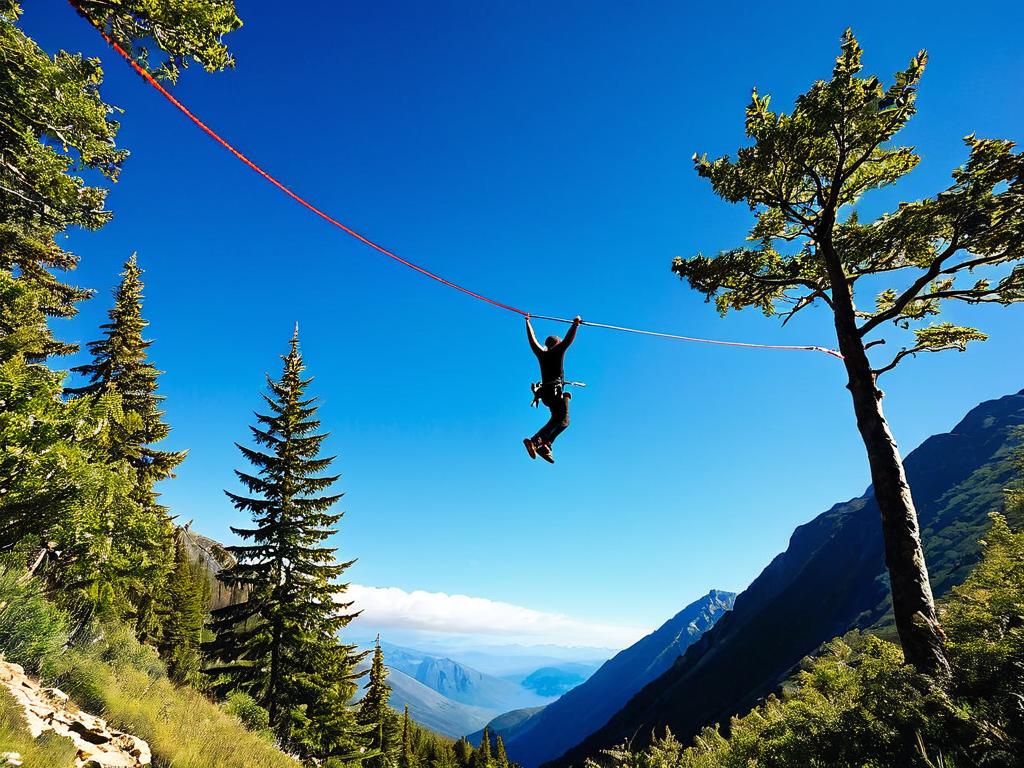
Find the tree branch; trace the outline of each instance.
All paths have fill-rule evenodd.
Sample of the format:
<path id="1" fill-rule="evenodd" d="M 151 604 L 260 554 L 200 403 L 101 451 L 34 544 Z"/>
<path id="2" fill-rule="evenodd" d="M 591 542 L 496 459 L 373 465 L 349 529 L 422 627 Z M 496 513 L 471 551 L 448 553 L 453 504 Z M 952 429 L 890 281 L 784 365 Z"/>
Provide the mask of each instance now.
<path id="1" fill-rule="evenodd" d="M 943 272 L 943 265 L 959 248 L 958 236 L 955 232 L 949 244 L 945 249 L 938 254 L 929 267 L 916 281 L 895 300 L 890 308 L 876 314 L 858 329 L 860 336 L 864 336 L 878 326 L 887 321 L 899 317 L 908 304 L 919 297 L 921 291 L 931 282 Z"/>

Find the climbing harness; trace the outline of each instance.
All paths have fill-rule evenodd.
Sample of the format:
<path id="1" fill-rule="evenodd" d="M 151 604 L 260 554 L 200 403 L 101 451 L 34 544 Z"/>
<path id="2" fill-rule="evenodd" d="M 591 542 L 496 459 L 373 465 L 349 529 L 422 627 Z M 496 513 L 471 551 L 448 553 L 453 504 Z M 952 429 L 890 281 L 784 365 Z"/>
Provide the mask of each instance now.
<path id="1" fill-rule="evenodd" d="M 101 24 L 88 13 L 78 0 L 68 0 L 75 11 L 94 27 L 110 47 L 122 57 L 140 77 L 212 139 L 252 170 L 293 200 L 324 220 L 383 255 L 437 282 L 471 297 L 507 311 L 527 317 L 530 313 L 511 305 L 480 294 L 406 259 L 349 227 L 290 189 L 223 138 L 192 112 L 157 80 L 108 34 Z M 775 345 L 706 339 L 593 322 L 582 322 L 587 326 L 688 342 L 753 349 L 820 352 L 842 360 L 844 355 L 837 351 L 823 346 Z M 533 315 L 531 317 L 569 324 L 573 321 L 561 318 Z"/>
<path id="2" fill-rule="evenodd" d="M 563 378 L 550 382 L 537 382 L 531 383 L 531 390 L 534 396 L 530 407 L 536 408 L 541 400 L 545 389 L 549 388 L 556 398 L 563 396 L 564 388 L 570 386 L 586 388 L 586 383 L 573 381 L 568 381 Z"/>

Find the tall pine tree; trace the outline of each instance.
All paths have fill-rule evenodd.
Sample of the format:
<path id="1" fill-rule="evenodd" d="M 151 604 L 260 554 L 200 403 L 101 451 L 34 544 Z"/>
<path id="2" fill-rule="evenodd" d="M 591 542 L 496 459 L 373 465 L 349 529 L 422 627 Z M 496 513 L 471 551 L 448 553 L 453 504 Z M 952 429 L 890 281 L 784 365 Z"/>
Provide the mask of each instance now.
<path id="1" fill-rule="evenodd" d="M 457 764 L 462 768 L 468 768 L 472 762 L 473 754 L 474 750 L 467 737 L 464 734 L 455 744 L 454 751 Z"/>
<path id="2" fill-rule="evenodd" d="M 341 644 L 336 636 L 354 617 L 337 581 L 353 561 L 337 563 L 334 549 L 323 544 L 335 531 L 342 514 L 331 511 L 342 494 L 323 494 L 339 477 L 324 474 L 335 458 L 319 455 L 327 434 L 318 434 L 315 400 L 304 395 L 311 379 L 303 378 L 304 367 L 296 328 L 280 380 L 267 379 L 269 395 L 262 395 L 270 414 L 256 414 L 258 425 L 250 427 L 258 449 L 237 445 L 244 457 L 257 469 L 256 474 L 235 472 L 252 496 L 227 493 L 237 510 L 252 514 L 254 528 L 231 528 L 248 543 L 228 548 L 238 561 L 217 575 L 226 586 L 248 588 L 248 600 L 214 611 L 212 625 L 216 638 L 206 647 L 215 665 L 208 669 L 219 692 L 244 691 L 270 712 L 270 725 L 284 745 L 322 757 L 346 752 L 357 730 L 345 707 L 355 689 L 353 668 L 359 657 L 351 646 Z"/>
<path id="3" fill-rule="evenodd" d="M 472 768 L 489 768 L 491 760 L 491 746 L 489 729 L 484 727 L 480 744 L 473 754 L 472 764 Z"/>
<path id="4" fill-rule="evenodd" d="M 496 768 L 509 768 L 509 763 L 506 750 L 502 736 L 499 734 L 496 738 L 496 746 L 495 750 L 494 761 Z"/>
<path id="5" fill-rule="evenodd" d="M 364 763 L 365 768 L 395 768 L 397 761 L 396 756 L 397 738 L 395 716 L 389 705 L 391 690 L 385 679 L 388 673 L 378 635 L 374 648 L 371 666 L 365 689 L 366 693 L 361 701 L 357 718 L 359 723 L 367 729 L 369 757 Z"/>
<path id="6" fill-rule="evenodd" d="M 120 395 L 123 414 L 109 449 L 112 460 L 126 459 L 136 471 L 139 501 L 148 505 L 155 504 L 154 483 L 173 476 L 173 471 L 185 457 L 186 452 L 160 450 L 153 446 L 168 435 L 170 428 L 163 420 L 164 413 L 161 408 L 164 397 L 157 394 L 159 371 L 148 359 L 148 351 L 153 341 L 144 339 L 143 332 L 149 323 L 142 317 L 143 285 L 141 278 L 143 270 L 138 266 L 136 254 L 132 255 L 125 263 L 121 281 L 114 293 L 115 304 L 108 314 L 108 321 L 101 326 L 103 337 L 88 344 L 92 362 L 71 369 L 87 379 L 87 384 L 66 390 L 74 396 L 94 396 L 111 393 Z"/>
<path id="7" fill-rule="evenodd" d="M 86 384 L 66 390 L 72 396 L 97 398 L 107 395 L 118 395 L 119 412 L 112 413 L 111 426 L 102 449 L 110 463 L 126 462 L 134 471 L 132 496 L 145 513 L 152 515 L 151 524 L 138 530 L 149 535 L 149 539 L 132 543 L 145 555 L 146 575 L 130 596 L 134 609 L 136 631 L 140 639 L 159 642 L 160 629 L 155 607 L 165 579 L 174 565 L 173 529 L 165 509 L 156 502 L 155 483 L 173 476 L 173 471 L 185 457 L 186 451 L 168 451 L 153 447 L 168 435 L 170 428 L 163 420 L 162 396 L 157 393 L 160 372 L 148 359 L 148 351 L 153 342 L 142 336 L 148 323 L 142 316 L 143 289 L 142 272 L 134 255 L 125 262 L 120 282 L 114 293 L 115 304 L 108 312 L 108 322 L 101 325 L 102 337 L 88 344 L 92 362 L 71 369 L 86 379 Z"/>
<path id="8" fill-rule="evenodd" d="M 414 768 L 416 761 L 413 749 L 412 738 L 412 726 L 410 717 L 408 704 L 404 706 L 402 733 L 401 752 L 399 762 L 399 768 Z"/>

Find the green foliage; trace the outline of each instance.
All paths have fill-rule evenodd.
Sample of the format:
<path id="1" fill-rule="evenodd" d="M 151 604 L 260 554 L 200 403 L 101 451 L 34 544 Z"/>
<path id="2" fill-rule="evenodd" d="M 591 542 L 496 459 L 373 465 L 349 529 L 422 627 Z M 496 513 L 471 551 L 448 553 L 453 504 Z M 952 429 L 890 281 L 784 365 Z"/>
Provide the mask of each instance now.
<path id="1" fill-rule="evenodd" d="M 412 725 L 410 717 L 408 703 L 404 708 L 402 726 L 401 749 L 399 759 L 399 768 L 414 768 L 418 762 L 413 749 L 412 738 Z"/>
<path id="2" fill-rule="evenodd" d="M 0 112 L 6 117 L 0 124 L 0 146 L 4 146 L 4 158 L 0 165 L 0 267 L 37 288 L 45 314 L 65 317 L 75 314 L 74 305 L 90 293 L 61 283 L 48 270 L 71 270 L 77 265 L 77 257 L 58 246 L 53 238 L 72 225 L 94 230 L 108 221 L 111 215 L 104 209 L 105 189 L 87 186 L 80 174 L 90 170 L 113 182 L 127 153 L 116 148 L 114 141 L 119 125 L 112 117 L 114 111 L 98 95 L 103 76 L 98 61 L 62 51 L 51 57 L 15 26 L 21 11 L 11 0 L 0 0 Z M 73 346 L 58 343 L 47 332 L 43 350 L 33 350 L 37 356 L 73 351 Z"/>
<path id="3" fill-rule="evenodd" d="M 171 679 L 178 683 L 202 684 L 200 647 L 205 620 L 206 590 L 206 581 L 195 569 L 179 536 L 175 543 L 175 564 L 165 587 L 164 606 L 160 620 L 162 627 L 158 647 L 162 658 L 166 662 Z"/>
<path id="4" fill-rule="evenodd" d="M 132 469 L 123 462 L 108 463 L 98 446 L 109 438 L 109 431 L 121 408 L 118 396 L 62 403 L 60 375 L 16 357 L 0 364 L 0 538 L 0 551 L 17 551 L 32 559 L 42 547 L 52 554 L 43 567 L 49 582 L 62 590 L 63 601 L 77 611 L 105 610 L 121 613 L 131 612 L 130 595 L 145 593 L 165 569 L 151 557 L 165 535 L 164 522 L 145 513 L 133 497 Z"/>
<path id="5" fill-rule="evenodd" d="M 87 184 L 83 177 L 90 174 L 107 183 L 115 182 L 128 152 L 115 145 L 120 123 L 114 117 L 118 110 L 104 102 L 100 94 L 103 73 L 98 60 L 62 51 L 51 57 L 17 27 L 21 7 L 12 0 L 0 0 L 0 115 L 0 146 L 5 147 L 0 167 L 0 269 L 38 288 L 40 305 L 48 316 L 74 316 L 76 303 L 89 296 L 91 292 L 66 284 L 52 273 L 73 270 L 79 258 L 57 244 L 56 237 L 72 225 L 96 230 L 112 216 L 105 208 L 106 188 Z M 151 46 L 162 53 L 163 60 L 155 70 L 171 78 L 191 59 L 214 71 L 232 62 L 220 38 L 240 25 L 230 0 L 179 0 L 173 3 L 155 3 L 148 0 L 83 0 L 83 6 L 112 36 L 147 64 Z M 74 351 L 74 346 L 56 341 L 44 327 L 42 343 L 34 337 L 22 351 L 36 359 Z M 13 343 L 5 338 L 0 345 Z"/>
<path id="6" fill-rule="evenodd" d="M 264 708 L 258 705 L 252 697 L 245 693 L 237 691 L 229 695 L 223 705 L 224 711 L 236 717 L 248 730 L 256 732 L 263 731 L 269 727 L 269 712 Z"/>
<path id="7" fill-rule="evenodd" d="M 464 768 L 471 764 L 474 750 L 467 737 L 463 736 L 454 744 L 454 754 L 458 765 Z"/>
<path id="8" fill-rule="evenodd" d="M 942 618 L 949 637 L 949 654 L 954 666 L 954 694 L 965 702 L 972 717 L 984 724 L 973 747 L 976 753 L 989 756 L 990 764 L 1008 764 L 1024 752 L 1024 710 L 1021 705 L 1024 694 L 1024 533 L 1012 532 L 1003 516 L 992 515 L 992 528 L 985 540 L 982 561 L 963 585 L 955 587 Z M 1010 505 L 1018 503 L 1015 489 L 1010 495 Z"/>
<path id="9" fill-rule="evenodd" d="M 132 255 L 125 263 L 121 281 L 114 293 L 115 303 L 108 313 L 108 321 L 100 326 L 104 337 L 88 344 L 92 362 L 71 369 L 88 380 L 85 385 L 68 389 L 69 394 L 96 398 L 110 394 L 120 395 L 122 417 L 115 424 L 108 447 L 110 461 L 124 460 L 136 470 L 139 502 L 150 507 L 155 505 L 153 486 L 158 481 L 173 477 L 173 471 L 185 457 L 185 453 L 160 450 L 153 447 L 167 436 L 170 430 L 164 422 L 160 406 L 164 398 L 157 393 L 157 379 L 160 373 L 148 359 L 148 350 L 153 342 L 142 338 L 148 323 L 142 316 L 143 284 L 141 278 L 143 271 L 138 265 L 136 255 Z"/>
<path id="10" fill-rule="evenodd" d="M 953 677 L 948 691 L 935 688 L 932 681 L 904 663 L 900 647 L 874 636 L 854 634 L 828 643 L 820 655 L 806 661 L 781 698 L 772 697 L 745 716 L 732 718 L 726 735 L 716 727 L 705 728 L 687 748 L 668 732 L 644 752 L 633 752 L 627 746 L 608 752 L 604 762 L 624 768 L 787 768 L 814 766 L 842 768 L 1007 766 L 1017 764 L 1024 751 L 1024 718 L 1020 703 L 1024 694 L 1024 533 L 1014 533 L 1001 515 L 994 515 L 980 563 L 962 585 L 952 590 L 943 613 Z M 1008 506 L 1020 503 L 1016 488 L 1008 491 Z"/>
<path id="11" fill-rule="evenodd" d="M 915 167 L 919 159 L 910 147 L 889 144 L 916 112 L 916 92 L 928 58 L 922 50 L 887 88 L 875 77 L 862 77 L 861 47 L 848 30 L 830 80 L 818 82 L 797 99 L 791 114 L 772 112 L 769 97 L 754 93 L 746 112 L 746 134 L 753 144 L 738 150 L 735 158 L 694 156 L 696 172 L 709 180 L 716 194 L 731 202 L 746 202 L 756 216 L 748 240 L 754 244 L 709 257 L 676 258 L 672 271 L 715 302 L 719 312 L 752 307 L 787 320 L 806 307 L 822 302 L 839 315 L 860 321 L 853 332 L 864 340 L 887 324 L 913 332 L 911 340 L 889 362 L 874 369 L 877 374 L 891 369 L 907 356 L 927 351 L 963 350 L 967 344 L 987 337 L 976 329 L 947 322 L 921 326 L 948 301 L 1007 304 L 1024 301 L 1024 239 L 1024 157 L 1011 141 L 967 137 L 968 160 L 953 172 L 953 184 L 935 197 L 900 205 L 896 211 L 862 223 L 856 207 L 864 194 L 893 184 Z M 853 306 L 860 280 L 874 278 L 869 284 L 906 277 L 903 282 L 878 292 L 873 311 Z M 1003 268 L 1000 277 L 970 278 L 977 268 Z"/>
<path id="12" fill-rule="evenodd" d="M 391 690 L 386 681 L 388 673 L 378 637 L 376 642 L 364 695 L 359 705 L 357 720 L 366 730 L 369 757 L 363 761 L 366 768 L 396 768 L 402 758 L 399 749 L 405 745 L 399 743 L 400 736 L 395 714 L 389 706 Z"/>
<path id="13" fill-rule="evenodd" d="M 149 522 L 154 534 L 145 553 L 148 564 L 149 576 L 142 588 L 130 595 L 140 637 L 151 641 L 158 633 L 156 610 L 157 596 L 165 593 L 165 578 L 173 566 L 172 526 L 163 507 L 158 504 L 154 484 L 173 476 L 173 472 L 187 453 L 162 450 L 154 447 L 170 433 L 160 408 L 164 398 L 157 393 L 157 378 L 160 373 L 147 358 L 151 342 L 142 337 L 148 324 L 142 317 L 142 273 L 133 254 L 125 263 L 121 281 L 114 294 L 115 304 L 108 313 L 109 321 L 101 326 L 104 337 L 87 345 L 93 360 L 72 370 L 88 380 L 83 386 L 67 389 L 68 394 L 98 400 L 115 394 L 119 399 L 120 410 L 113 414 L 105 440 L 97 442 L 98 452 L 107 463 L 128 465 L 134 472 L 132 496 Z M 176 679 L 184 680 L 196 671 L 183 672 L 176 662 L 175 671 Z"/>
<path id="14" fill-rule="evenodd" d="M 153 752 L 154 764 L 184 768 L 299 768 L 299 763 L 281 752 L 261 734 L 248 732 L 235 716 L 224 711 L 192 688 L 175 686 L 166 676 L 163 666 L 153 649 L 138 642 L 129 626 L 108 623 L 97 627 L 66 652 L 49 658 L 43 668 L 45 681 L 67 692 L 77 704 L 87 711 L 102 715 L 114 726 L 147 740 Z"/>
<path id="15" fill-rule="evenodd" d="M 67 641 L 69 634 L 69 622 L 66 614 L 44 598 L 42 586 L 37 579 L 27 578 L 25 573 L 5 565 L 0 565 L 0 648 L 5 659 L 21 665 L 30 673 L 37 673 L 45 657 L 58 653 Z"/>
<path id="16" fill-rule="evenodd" d="M 347 704 L 355 690 L 355 665 L 360 656 L 336 637 L 353 617 L 338 580 L 352 563 L 337 563 L 333 549 L 322 545 L 332 535 L 342 515 L 331 511 L 341 495 L 322 495 L 338 478 L 323 475 L 334 459 L 318 455 L 326 435 L 316 433 L 319 424 L 313 399 L 306 399 L 305 390 L 311 380 L 302 378 L 304 367 L 295 332 L 280 381 L 267 378 L 270 395 L 263 395 L 271 414 L 257 416 L 259 425 L 250 428 L 260 450 L 238 446 L 245 458 L 258 470 L 256 474 L 236 473 L 253 497 L 227 493 L 237 509 L 251 513 L 255 527 L 231 529 L 250 544 L 227 548 L 238 560 L 217 575 L 226 586 L 249 588 L 248 600 L 214 611 L 212 627 L 216 637 L 207 647 L 215 689 L 222 693 L 238 690 L 248 693 L 269 712 L 270 723 L 281 742 L 310 759 L 342 758 L 353 754 L 362 730 L 355 725 Z"/>
<path id="17" fill-rule="evenodd" d="M 222 41 L 223 36 L 241 26 L 241 21 L 236 15 L 233 0 L 178 0 L 173 3 L 156 3 L 149 0 L 79 0 L 81 6 L 91 19 L 155 75 L 175 81 L 181 69 L 194 60 L 210 72 L 233 66 L 234 60 Z M 158 63 L 151 61 L 151 46 L 163 52 L 162 61 Z"/>
<path id="18" fill-rule="evenodd" d="M 480 744 L 473 754 L 472 768 L 490 768 L 492 758 L 491 751 L 491 737 L 488 728 L 484 727 Z"/>
<path id="19" fill-rule="evenodd" d="M 506 750 L 502 736 L 499 734 L 496 738 L 496 745 L 493 763 L 496 768 L 509 768 L 509 762 Z"/>
<path id="20" fill-rule="evenodd" d="M 9 272 L 0 268 L 0 362 L 7 362 L 19 355 L 30 360 L 38 360 L 46 357 L 51 338 L 46 323 L 46 316 L 40 304 L 40 292 L 25 281 L 17 279 Z"/>
<path id="21" fill-rule="evenodd" d="M 899 647 L 871 636 L 853 636 L 828 643 L 823 654 L 809 663 L 796 677 L 784 699 L 771 698 L 746 716 L 731 719 L 727 738 L 716 728 L 706 728 L 695 738 L 693 746 L 685 748 L 668 732 L 643 753 L 633 753 L 624 748 L 609 753 L 612 764 L 640 768 L 712 768 L 824 766 L 839 768 L 898 766 L 932 768 L 935 758 L 946 754 L 942 748 L 952 732 L 963 730 L 960 716 L 927 679 L 905 664 Z"/>

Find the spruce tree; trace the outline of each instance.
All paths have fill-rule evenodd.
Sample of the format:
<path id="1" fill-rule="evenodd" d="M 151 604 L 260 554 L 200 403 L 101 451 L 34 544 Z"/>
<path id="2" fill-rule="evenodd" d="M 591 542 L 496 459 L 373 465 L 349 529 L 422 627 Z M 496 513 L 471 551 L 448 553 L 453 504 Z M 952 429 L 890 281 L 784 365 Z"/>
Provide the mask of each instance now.
<path id="1" fill-rule="evenodd" d="M 147 358 L 152 341 L 144 339 L 143 332 L 149 323 L 142 317 L 143 285 L 141 278 L 143 271 L 138 265 L 136 255 L 132 254 L 125 263 L 121 281 L 114 293 L 114 306 L 108 313 L 108 321 L 101 326 L 103 337 L 87 345 L 93 361 L 71 369 L 87 379 L 87 384 L 67 389 L 68 394 L 79 396 L 95 396 L 112 393 L 120 395 L 123 414 L 109 449 L 111 460 L 125 459 L 137 471 L 138 499 L 143 503 L 155 504 L 154 483 L 173 476 L 173 472 L 187 454 L 183 451 L 166 451 L 152 447 L 168 435 L 170 428 L 163 420 L 164 412 L 159 408 L 165 397 L 157 394 L 159 371 Z"/>
<path id="2" fill-rule="evenodd" d="M 269 712 L 271 726 L 285 745 L 328 755 L 342 750 L 352 738 L 351 723 L 343 717 L 354 687 L 352 669 L 359 658 L 351 646 L 341 644 L 336 636 L 354 617 L 337 581 L 353 561 L 337 563 L 334 550 L 322 543 L 335 532 L 341 513 L 331 511 L 342 494 L 323 494 L 339 477 L 324 474 L 335 458 L 319 454 L 327 434 L 317 433 L 316 404 L 304 394 L 311 380 L 303 377 L 304 368 L 296 327 L 280 380 L 267 379 L 269 395 L 262 395 L 270 413 L 256 415 L 258 425 L 250 428 L 258 449 L 237 445 L 257 473 L 235 472 L 252 496 L 227 493 L 236 509 L 252 514 L 253 528 L 231 528 L 246 544 L 226 548 L 236 557 L 237 563 L 217 574 L 225 586 L 250 590 L 247 601 L 215 610 L 212 623 L 215 638 L 207 647 L 216 691 L 223 693 L 241 689 Z"/>
<path id="3" fill-rule="evenodd" d="M 371 756 L 363 764 L 368 768 L 394 768 L 395 764 L 396 739 L 394 716 L 389 705 L 391 690 L 386 681 L 388 672 L 385 665 L 383 653 L 378 635 L 376 641 L 364 697 L 361 701 L 357 718 L 359 723 L 367 729 L 368 746 Z"/>
<path id="4" fill-rule="evenodd" d="M 400 768 L 414 768 L 416 760 L 413 752 L 411 726 L 408 703 L 404 706 L 402 735 L 401 752 L 399 763 Z"/>
<path id="5" fill-rule="evenodd" d="M 473 754 L 472 764 L 473 768 L 489 768 L 491 760 L 491 747 L 489 730 L 485 726 L 482 736 L 480 744 L 476 751 Z"/>
<path id="6" fill-rule="evenodd" d="M 454 749 L 456 761 L 461 768 L 467 768 L 471 764 L 474 751 L 472 746 L 465 735 L 456 742 Z"/>
<path id="7" fill-rule="evenodd" d="M 494 760 L 496 768 L 509 768 L 509 763 L 503 739 L 499 733 L 496 738 L 496 746 Z"/>
<path id="8" fill-rule="evenodd" d="M 147 569 L 142 588 L 130 595 L 137 633 L 143 641 L 155 641 L 159 632 L 156 614 L 157 597 L 163 590 L 163 582 L 173 565 L 173 530 L 166 510 L 156 502 L 155 482 L 172 477 L 187 452 L 162 450 L 153 446 L 168 435 L 170 428 L 164 421 L 160 406 L 164 398 L 157 393 L 159 372 L 147 358 L 152 341 L 144 339 L 143 333 L 148 324 L 142 315 L 143 285 L 136 255 L 132 254 L 125 263 L 120 282 L 114 293 L 114 305 L 108 312 L 108 321 L 101 326 L 103 337 L 88 344 L 92 362 L 71 369 L 86 379 L 85 385 L 66 389 L 73 396 L 99 398 L 106 395 L 117 395 L 120 408 L 112 411 L 110 431 L 102 449 L 109 463 L 126 462 L 134 471 L 133 497 L 145 513 L 153 515 L 153 524 L 145 529 L 152 537 L 133 544 L 146 555 Z"/>
<path id="9" fill-rule="evenodd" d="M 196 571 L 179 535 L 175 542 L 175 563 L 166 586 L 162 619 L 163 630 L 158 646 L 161 655 L 167 664 L 169 675 L 177 683 L 191 683 L 196 681 L 201 665 L 199 652 L 205 616 L 205 580 Z"/>

